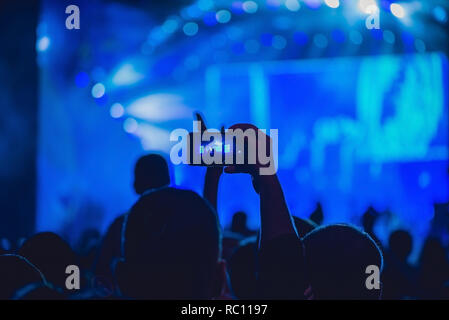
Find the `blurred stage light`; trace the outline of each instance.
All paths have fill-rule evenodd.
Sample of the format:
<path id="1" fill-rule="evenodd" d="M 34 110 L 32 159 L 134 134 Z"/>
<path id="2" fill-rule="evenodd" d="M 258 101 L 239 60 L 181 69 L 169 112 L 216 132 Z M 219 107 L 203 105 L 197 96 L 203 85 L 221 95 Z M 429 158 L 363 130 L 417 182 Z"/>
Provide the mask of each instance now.
<path id="1" fill-rule="evenodd" d="M 75 80 L 75 82 L 77 86 L 81 88 L 86 88 L 84 87 L 88 86 L 90 80 L 89 79 L 89 75 L 85 72 L 80 72 L 76 75 Z"/>
<path id="2" fill-rule="evenodd" d="M 223 24 L 229 22 L 231 19 L 231 13 L 227 10 L 219 10 L 216 14 L 216 19 L 218 22 Z"/>
<path id="3" fill-rule="evenodd" d="M 198 24 L 194 22 L 187 22 L 183 27 L 183 32 L 188 36 L 193 36 L 197 34 L 198 30 Z"/>
<path id="4" fill-rule="evenodd" d="M 423 189 L 424 189 L 429 186 L 431 178 L 428 172 L 424 171 L 419 175 L 419 186 Z"/>
<path id="5" fill-rule="evenodd" d="M 110 113 L 111 117 L 115 118 L 119 118 L 123 116 L 125 111 L 123 106 L 119 103 L 115 103 L 111 106 L 110 111 Z"/>
<path id="6" fill-rule="evenodd" d="M 214 4 L 212 0 L 200 0 L 197 2 L 197 6 L 203 11 L 207 11 L 211 10 L 214 6 Z"/>
<path id="7" fill-rule="evenodd" d="M 169 153 L 171 148 L 170 137 L 170 132 L 166 130 L 160 128 L 146 123 L 139 123 L 137 130 L 133 133 L 141 139 L 142 148 L 145 150 L 160 151 Z"/>
<path id="8" fill-rule="evenodd" d="M 339 0 L 325 0 L 326 5 L 332 8 L 338 8 L 340 4 Z"/>
<path id="9" fill-rule="evenodd" d="M 138 124 L 136 120 L 133 118 L 128 118 L 124 121 L 123 126 L 123 128 L 125 132 L 130 133 L 134 133 L 136 132 L 138 128 Z"/>
<path id="10" fill-rule="evenodd" d="M 202 10 L 200 8 L 197 4 L 193 4 L 181 10 L 180 15 L 185 19 L 195 19 L 199 18 L 202 14 Z"/>
<path id="11" fill-rule="evenodd" d="M 390 6 L 390 10 L 392 14 L 398 18 L 404 18 L 405 16 L 405 12 L 404 7 L 397 3 L 392 3 Z"/>
<path id="12" fill-rule="evenodd" d="M 359 0 L 358 6 L 359 10 L 363 13 L 371 13 L 374 11 L 373 8 L 376 10 L 379 10 L 377 3 L 375 0 Z"/>
<path id="13" fill-rule="evenodd" d="M 112 79 L 112 83 L 117 86 L 131 85 L 136 83 L 143 79 L 144 75 L 143 74 L 136 71 L 134 66 L 133 65 L 129 63 L 125 63 L 117 70 Z"/>
<path id="14" fill-rule="evenodd" d="M 257 12 L 258 8 L 258 6 L 256 2 L 252 1 L 245 1 L 242 6 L 243 10 L 247 13 L 253 13 Z"/>
<path id="15" fill-rule="evenodd" d="M 363 42 L 363 38 L 361 34 L 361 33 L 356 30 L 351 30 L 349 37 L 352 43 L 357 44 L 355 45 L 359 45 Z"/>
<path id="16" fill-rule="evenodd" d="M 304 1 L 308 7 L 312 9 L 316 9 L 320 7 L 322 3 L 320 2 L 323 0 L 304 0 Z"/>
<path id="17" fill-rule="evenodd" d="M 93 97 L 96 98 L 101 98 L 105 93 L 105 86 L 101 83 L 96 83 L 92 88 L 91 92 Z"/>
<path id="18" fill-rule="evenodd" d="M 161 27 L 163 31 L 167 34 L 170 34 L 174 32 L 178 29 L 179 25 L 179 23 L 176 19 L 172 18 L 170 18 L 166 20 Z"/>
<path id="19" fill-rule="evenodd" d="M 184 62 L 184 65 L 187 69 L 192 70 L 198 68 L 200 64 L 200 60 L 198 56 L 196 55 L 191 55 L 186 58 Z"/>
<path id="20" fill-rule="evenodd" d="M 279 8 L 281 4 L 280 0 L 266 0 L 266 6 L 270 9 L 277 9 Z"/>
<path id="21" fill-rule="evenodd" d="M 320 33 L 319 33 L 315 35 L 313 39 L 314 43 L 317 47 L 322 49 L 326 48 L 328 44 L 328 40 L 326 36 Z"/>
<path id="22" fill-rule="evenodd" d="M 49 37 L 48 36 L 44 36 L 39 39 L 38 39 L 36 44 L 36 48 L 39 52 L 43 52 L 47 50 L 49 47 L 51 43 L 51 41 Z"/>
<path id="23" fill-rule="evenodd" d="M 227 27 L 226 31 L 225 31 L 227 36 L 230 40 L 237 41 L 241 39 L 244 34 L 244 30 L 242 28 L 234 26 L 230 25 L 232 26 Z"/>
<path id="24" fill-rule="evenodd" d="M 416 48 L 417 52 L 422 53 L 426 52 L 426 46 L 423 40 L 419 39 L 416 39 L 414 44 L 415 46 L 415 50 Z"/>
<path id="25" fill-rule="evenodd" d="M 243 6 L 243 2 L 239 1 L 234 1 L 231 6 L 231 11 L 235 14 L 239 15 L 244 13 Z"/>
<path id="26" fill-rule="evenodd" d="M 283 36 L 277 35 L 273 37 L 272 41 L 272 45 L 275 49 L 280 50 L 284 49 L 285 48 L 287 43 L 286 39 Z"/>
<path id="27" fill-rule="evenodd" d="M 290 11 L 295 12 L 299 10 L 300 10 L 300 2 L 299 4 L 298 0 L 286 0 L 284 6 Z"/>
<path id="28" fill-rule="evenodd" d="M 447 15 L 446 11 L 443 7 L 439 6 L 436 6 L 433 10 L 433 14 L 435 19 L 440 22 L 443 23 L 447 22 Z"/>
<path id="29" fill-rule="evenodd" d="M 384 30 L 383 33 L 383 37 L 384 41 L 390 44 L 394 44 L 395 40 L 395 36 L 393 32 L 389 30 Z"/>
<path id="30" fill-rule="evenodd" d="M 152 94 L 138 99 L 133 102 L 127 107 L 126 112 L 133 117 L 153 122 L 158 121 L 165 121 L 169 120 L 190 118 L 192 114 L 192 110 L 184 105 L 182 97 L 178 95 L 165 93 L 161 93 L 157 94 Z"/>

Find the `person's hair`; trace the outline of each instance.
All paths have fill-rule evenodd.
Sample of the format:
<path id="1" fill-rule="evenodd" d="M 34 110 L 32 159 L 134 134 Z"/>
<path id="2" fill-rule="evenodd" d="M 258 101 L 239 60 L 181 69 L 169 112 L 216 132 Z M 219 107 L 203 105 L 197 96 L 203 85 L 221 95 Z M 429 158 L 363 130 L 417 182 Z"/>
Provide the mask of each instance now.
<path id="1" fill-rule="evenodd" d="M 26 240 L 18 251 L 18 254 L 26 258 L 41 271 L 49 282 L 60 288 L 65 288 L 66 273 L 65 272 L 68 265 L 79 265 L 79 259 L 72 249 L 69 244 L 56 234 L 51 232 L 41 232 L 43 233 L 38 233 Z"/>
<path id="2" fill-rule="evenodd" d="M 256 298 L 257 287 L 256 268 L 256 256 L 257 246 L 255 241 L 248 241 L 242 243 L 233 253 L 230 258 L 228 263 L 228 267 L 231 289 L 235 297 L 239 299 L 252 299 Z"/>
<path id="3" fill-rule="evenodd" d="M 380 299 L 381 290 L 374 289 L 369 290 L 366 285 L 366 279 L 370 275 L 366 273 L 366 268 L 371 265 L 377 266 L 381 272 L 383 268 L 383 257 L 379 248 L 371 237 L 366 233 L 352 226 L 341 224 L 336 224 L 317 228 L 304 237 L 305 257 L 307 274 L 315 299 Z"/>
<path id="4" fill-rule="evenodd" d="M 251 233 L 247 226 L 247 215 L 246 213 L 242 211 L 238 211 L 233 215 L 231 223 L 231 231 L 237 233 L 241 234 L 246 236 L 247 235 Z"/>
<path id="5" fill-rule="evenodd" d="M 25 258 L 18 255 L 10 254 L 0 255 L 0 300 L 11 299 L 15 297 L 17 291 L 24 288 L 26 286 L 32 284 L 45 284 L 46 282 L 45 278 L 41 272 L 31 263 Z"/>
<path id="6" fill-rule="evenodd" d="M 293 221 L 299 236 L 302 238 L 306 235 L 313 230 L 319 226 L 314 222 L 308 219 L 304 219 L 294 216 L 293 217 Z"/>
<path id="7" fill-rule="evenodd" d="M 151 154 L 140 157 L 136 163 L 134 171 L 134 188 L 137 194 L 141 194 L 150 189 L 166 186 L 170 185 L 170 179 L 168 166 L 167 162 L 161 155 L 155 154 Z"/>
<path id="8" fill-rule="evenodd" d="M 220 232 L 217 215 L 210 205 L 201 197 L 193 191 L 182 190 L 173 188 L 165 188 L 142 197 L 132 208 L 125 221 L 123 252 L 123 262 L 118 263 L 116 271 L 120 290 L 127 297 L 138 298 L 176 299 L 180 298 L 201 299 L 210 298 L 217 292 L 213 292 L 215 277 L 220 251 Z"/>
<path id="9" fill-rule="evenodd" d="M 402 260 L 406 260 L 410 254 L 412 249 L 413 241 L 412 237 L 408 231 L 402 230 L 397 230 L 390 234 L 389 241 L 389 247 L 392 253 L 397 257 Z"/>

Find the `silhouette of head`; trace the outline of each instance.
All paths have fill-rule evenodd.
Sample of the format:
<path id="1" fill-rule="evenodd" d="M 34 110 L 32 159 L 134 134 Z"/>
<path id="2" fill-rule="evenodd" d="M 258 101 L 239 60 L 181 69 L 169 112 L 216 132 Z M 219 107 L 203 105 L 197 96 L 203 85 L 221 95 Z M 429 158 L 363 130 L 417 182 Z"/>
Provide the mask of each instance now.
<path id="1" fill-rule="evenodd" d="M 245 212 L 241 211 L 234 213 L 231 224 L 231 230 L 232 232 L 244 234 L 248 232 L 247 225 L 247 216 Z"/>
<path id="2" fill-rule="evenodd" d="M 116 266 L 116 275 L 120 290 L 123 295 L 134 298 L 180 299 L 178 298 L 207 299 L 217 295 L 224 278 L 222 273 L 224 269 L 219 261 L 220 243 L 220 234 L 217 215 L 207 202 L 193 191 L 170 188 L 165 188 L 144 196 L 134 205 L 127 217 L 124 233 L 123 258 Z"/>
<path id="3" fill-rule="evenodd" d="M 318 227 L 317 224 L 310 220 L 306 220 L 295 216 L 293 216 L 293 220 L 299 236 L 302 238 L 306 235 L 313 230 Z"/>
<path id="4" fill-rule="evenodd" d="M 392 254 L 393 254 L 402 261 L 406 261 L 411 252 L 413 241 L 410 233 L 404 230 L 396 230 L 390 235 L 389 240 L 389 247 Z"/>
<path id="5" fill-rule="evenodd" d="M 379 214 L 371 205 L 365 212 L 362 217 L 362 225 L 365 231 L 370 233 L 371 232 L 373 231 L 374 225 L 379 215 Z"/>
<path id="6" fill-rule="evenodd" d="M 368 290 L 365 283 L 368 276 L 366 273 L 366 268 L 371 265 L 377 265 L 381 271 L 383 267 L 383 259 L 381 251 L 373 240 L 368 234 L 348 225 L 336 224 L 317 228 L 304 237 L 305 254 L 307 273 L 315 299 L 379 299 L 381 290 L 374 289 Z"/>
<path id="7" fill-rule="evenodd" d="M 50 232 L 43 232 L 35 235 L 26 240 L 18 252 L 18 254 L 26 258 L 41 271 L 49 282 L 60 288 L 65 288 L 65 282 L 67 275 L 65 272 L 68 265 L 78 265 L 78 258 L 69 245 L 61 237 L 54 233 Z"/>
<path id="8" fill-rule="evenodd" d="M 254 299 L 256 296 L 257 285 L 256 272 L 256 250 L 257 248 L 255 240 L 250 242 L 244 243 L 234 251 L 229 261 L 228 266 L 231 287 L 234 295 L 239 299 Z"/>
<path id="9" fill-rule="evenodd" d="M 45 279 L 38 269 L 26 259 L 17 255 L 8 254 L 0 256 L 0 299 L 10 299 L 15 297 L 17 291 L 31 284 L 41 284 L 45 283 Z"/>
<path id="10" fill-rule="evenodd" d="M 161 156 L 157 154 L 151 154 L 140 157 L 136 163 L 134 173 L 134 188 L 137 194 L 143 194 L 146 190 L 166 186 L 170 184 L 170 179 L 168 167 L 166 160 Z"/>

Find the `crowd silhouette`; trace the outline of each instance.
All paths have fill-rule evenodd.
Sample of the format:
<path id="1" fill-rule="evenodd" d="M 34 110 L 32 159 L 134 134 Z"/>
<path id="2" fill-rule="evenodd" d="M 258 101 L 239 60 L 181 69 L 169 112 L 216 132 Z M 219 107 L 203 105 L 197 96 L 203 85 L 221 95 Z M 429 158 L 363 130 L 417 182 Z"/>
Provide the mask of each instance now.
<path id="1" fill-rule="evenodd" d="M 409 257 L 414 244 L 411 234 L 406 230 L 396 230 L 390 234 L 388 242 L 382 245 L 374 231 L 379 214 L 374 208 L 367 208 L 359 227 L 348 224 L 323 225 L 325 213 L 319 203 L 308 219 L 301 219 L 289 211 L 280 182 L 276 175 L 258 176 L 252 168 L 225 167 L 207 167 L 203 195 L 171 186 L 169 171 L 166 160 L 161 155 L 151 154 L 140 158 L 135 165 L 134 188 L 140 198 L 130 209 L 117 217 L 102 238 L 97 230 L 87 230 L 82 236 L 77 246 L 73 248 L 57 234 L 49 232 L 39 233 L 27 239 L 16 248 L 0 248 L 0 299 L 326 299 L 449 299 L 449 272 L 448 249 L 440 238 L 430 235 L 426 240 L 416 265 L 409 264 Z M 246 212 L 236 212 L 229 228 L 222 229 L 217 213 L 217 197 L 220 178 L 224 174 L 244 173 L 252 175 L 254 189 L 260 196 L 260 230 L 254 231 L 247 226 Z M 66 285 L 66 268 L 70 264 L 81 268 L 81 290 L 69 290 Z M 366 286 L 366 268 L 373 265 L 380 269 L 379 287 L 373 289 Z"/>

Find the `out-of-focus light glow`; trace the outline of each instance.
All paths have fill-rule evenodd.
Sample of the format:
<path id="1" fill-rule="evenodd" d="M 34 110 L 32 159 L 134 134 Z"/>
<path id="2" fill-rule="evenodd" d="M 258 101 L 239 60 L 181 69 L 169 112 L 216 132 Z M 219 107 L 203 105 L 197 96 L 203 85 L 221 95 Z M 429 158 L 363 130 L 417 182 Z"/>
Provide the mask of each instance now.
<path id="1" fill-rule="evenodd" d="M 419 39 L 416 39 L 414 44 L 415 46 L 415 50 L 416 48 L 417 52 L 422 53 L 426 52 L 426 46 L 423 40 Z"/>
<path id="2" fill-rule="evenodd" d="M 247 13 L 253 13 L 257 12 L 258 8 L 258 6 L 256 2 L 252 1 L 245 1 L 242 6 L 243 10 Z"/>
<path id="3" fill-rule="evenodd" d="M 219 23 L 224 23 L 222 24 L 229 22 L 231 19 L 231 13 L 227 10 L 219 10 L 216 14 L 216 18 Z"/>
<path id="4" fill-rule="evenodd" d="M 338 8 L 340 4 L 339 0 L 325 0 L 326 5 L 332 8 Z"/>
<path id="5" fill-rule="evenodd" d="M 197 34 L 198 30 L 198 24 L 194 22 L 187 22 L 183 27 L 183 32 L 188 36 L 193 36 Z"/>
<path id="6" fill-rule="evenodd" d="M 170 34 L 174 32 L 178 29 L 179 25 L 178 21 L 174 19 L 170 18 L 165 21 L 162 26 L 162 29 L 165 33 Z"/>
<path id="7" fill-rule="evenodd" d="M 113 84 L 118 86 L 135 84 L 144 78 L 143 74 L 136 71 L 134 66 L 133 65 L 129 63 L 125 63 L 120 67 L 114 75 L 112 79 Z"/>
<path id="8" fill-rule="evenodd" d="M 133 118 L 128 118 L 124 121 L 123 125 L 123 129 L 128 133 L 134 133 L 136 132 L 138 128 L 138 124 L 136 120 Z"/>
<path id="9" fill-rule="evenodd" d="M 439 6 L 436 6 L 433 10 L 433 14 L 435 19 L 440 22 L 443 23 L 445 23 L 447 20 L 447 15 L 446 11 L 443 7 Z"/>
<path id="10" fill-rule="evenodd" d="M 110 113 L 111 117 L 115 118 L 119 118 L 123 116 L 125 111 L 123 106 L 119 103 L 115 103 L 111 106 L 110 111 Z"/>
<path id="11" fill-rule="evenodd" d="M 378 10 L 379 10 L 378 7 L 377 2 L 374 0 L 359 0 L 358 5 L 359 10 L 363 13 L 367 14 L 375 12 Z"/>
<path id="12" fill-rule="evenodd" d="M 328 40 L 326 36 L 322 34 L 318 33 L 320 34 L 316 34 L 313 39 L 314 43 L 317 47 L 322 49 L 326 48 L 328 44 Z"/>
<path id="13" fill-rule="evenodd" d="M 272 46 L 276 49 L 281 50 L 285 48 L 287 43 L 286 39 L 282 36 L 278 35 L 275 35 L 272 40 Z"/>
<path id="14" fill-rule="evenodd" d="M 105 86 L 101 83 L 97 83 L 92 87 L 92 91 L 91 92 L 93 97 L 96 98 L 101 98 L 105 93 Z"/>
<path id="15" fill-rule="evenodd" d="M 395 40 L 395 36 L 393 32 L 389 30 L 384 30 L 383 33 L 383 38 L 385 41 L 386 42 L 390 44 L 394 44 Z"/>
<path id="16" fill-rule="evenodd" d="M 393 2 L 390 6 L 390 10 L 394 16 L 396 16 L 398 18 L 404 18 L 405 16 L 405 12 L 404 8 L 400 4 L 394 3 Z"/>
<path id="17" fill-rule="evenodd" d="M 300 10 L 300 2 L 299 4 L 298 0 L 286 0 L 284 6 L 290 11 L 295 12 L 299 10 Z"/>
<path id="18" fill-rule="evenodd" d="M 184 65 L 187 69 L 192 70 L 198 68 L 200 64 L 200 58 L 196 55 L 192 55 L 188 57 L 187 57 L 184 62 Z"/>
<path id="19" fill-rule="evenodd" d="M 145 123 L 139 123 L 137 130 L 132 133 L 140 138 L 143 150 L 160 151 L 169 153 L 171 148 L 170 136 L 170 132 L 156 126 Z"/>
<path id="20" fill-rule="evenodd" d="M 38 38 L 36 45 L 36 49 L 41 52 L 42 52 L 46 51 L 49 47 L 51 43 L 51 41 L 49 37 L 48 36 L 44 36 L 39 39 Z"/>
<path id="21" fill-rule="evenodd" d="M 363 38 L 359 31 L 355 31 L 357 30 L 352 30 L 349 35 L 349 37 L 352 43 L 359 45 L 363 42 Z"/>
<path id="22" fill-rule="evenodd" d="M 320 7 L 322 3 L 322 0 L 304 0 L 304 1 L 308 7 L 312 9 L 316 9 Z"/>
<path id="23" fill-rule="evenodd" d="M 190 118 L 192 113 L 191 109 L 184 105 L 182 97 L 174 94 L 161 93 L 157 94 L 153 94 L 137 99 L 127 107 L 126 112 L 133 117 L 154 122 L 159 121 L 165 121 L 169 120 Z"/>
<path id="24" fill-rule="evenodd" d="M 77 86 L 81 88 L 85 88 L 89 83 L 89 75 L 85 72 L 80 72 L 76 75 L 75 80 L 75 82 Z"/>
<path id="25" fill-rule="evenodd" d="M 422 189 L 424 189 L 429 186 L 431 179 L 431 178 L 428 172 L 425 171 L 420 174 L 418 180 L 419 178 L 419 184 Z"/>
<path id="26" fill-rule="evenodd" d="M 197 3 L 198 7 L 203 11 L 207 11 L 212 9 L 214 6 L 214 4 L 212 0 L 199 0 Z"/>

